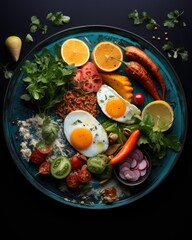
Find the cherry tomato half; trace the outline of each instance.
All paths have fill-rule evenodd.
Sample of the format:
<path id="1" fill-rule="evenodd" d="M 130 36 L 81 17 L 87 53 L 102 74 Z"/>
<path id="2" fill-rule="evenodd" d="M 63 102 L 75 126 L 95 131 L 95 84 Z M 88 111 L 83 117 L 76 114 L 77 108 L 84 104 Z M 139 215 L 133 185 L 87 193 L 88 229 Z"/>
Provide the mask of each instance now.
<path id="1" fill-rule="evenodd" d="M 77 156 L 75 154 L 74 156 L 70 158 L 71 166 L 73 170 L 75 170 L 80 169 L 83 165 L 83 160 Z"/>
<path id="2" fill-rule="evenodd" d="M 86 169 L 81 169 L 78 173 L 78 175 L 77 175 L 80 182 L 82 183 L 86 183 L 90 181 L 91 179 L 91 173 Z"/>
<path id="3" fill-rule="evenodd" d="M 139 105 L 143 104 L 145 99 L 143 94 L 141 93 L 136 93 L 133 97 L 133 102 L 134 100 L 135 104 Z"/>
<path id="4" fill-rule="evenodd" d="M 30 156 L 30 161 L 36 164 L 40 164 L 45 160 L 45 156 L 46 155 L 42 154 L 38 149 L 33 151 L 32 152 Z"/>
<path id="5" fill-rule="evenodd" d="M 80 182 L 79 181 L 79 180 L 76 174 L 74 173 L 70 173 L 66 178 L 66 185 L 70 188 L 77 188 L 78 187 Z"/>
<path id="6" fill-rule="evenodd" d="M 36 147 L 42 154 L 46 155 L 50 154 L 50 153 L 52 149 L 52 147 L 51 146 L 46 144 L 47 143 L 40 141 L 42 142 L 39 142 L 36 146 Z"/>
<path id="7" fill-rule="evenodd" d="M 50 174 L 51 164 L 52 163 L 46 161 L 42 163 L 41 164 L 39 167 L 39 173 L 43 174 L 44 175 Z"/>

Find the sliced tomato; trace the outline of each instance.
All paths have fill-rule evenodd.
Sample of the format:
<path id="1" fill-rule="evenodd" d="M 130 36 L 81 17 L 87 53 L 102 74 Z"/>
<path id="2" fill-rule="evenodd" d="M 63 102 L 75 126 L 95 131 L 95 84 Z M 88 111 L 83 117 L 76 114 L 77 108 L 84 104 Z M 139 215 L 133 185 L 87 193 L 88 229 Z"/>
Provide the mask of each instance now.
<path id="1" fill-rule="evenodd" d="M 30 161 L 36 164 L 40 164 L 45 160 L 45 156 L 46 155 L 42 154 L 38 149 L 33 151 L 32 152 L 30 156 Z"/>
<path id="2" fill-rule="evenodd" d="M 74 173 L 70 173 L 66 178 L 66 185 L 70 188 L 77 188 L 78 187 L 80 183 L 78 178 L 76 174 Z"/>
<path id="3" fill-rule="evenodd" d="M 62 179 L 64 178 L 70 173 L 71 169 L 71 164 L 68 158 L 64 156 L 59 156 L 57 157 L 52 161 L 51 166 L 51 173 L 53 176 L 54 177 L 58 179 Z"/>
<path id="4" fill-rule="evenodd" d="M 52 149 L 51 145 L 47 145 L 44 141 L 39 141 L 41 142 L 37 143 L 36 147 L 42 154 L 46 155 L 51 154 L 49 153 L 53 150 Z"/>
<path id="5" fill-rule="evenodd" d="M 101 86 L 103 82 L 102 78 L 98 71 L 97 70 L 96 66 L 91 62 L 87 62 L 86 64 L 82 66 L 82 68 L 78 70 L 75 77 L 74 76 L 74 80 L 78 83 L 78 87 L 87 92 L 97 92 Z"/>
<path id="6" fill-rule="evenodd" d="M 46 161 L 42 163 L 41 164 L 39 167 L 39 173 L 43 174 L 44 175 L 50 174 L 51 164 L 52 163 Z"/>
<path id="7" fill-rule="evenodd" d="M 78 173 L 77 178 L 78 176 L 79 181 L 82 183 L 88 183 L 91 179 L 91 173 L 86 169 L 81 169 Z"/>

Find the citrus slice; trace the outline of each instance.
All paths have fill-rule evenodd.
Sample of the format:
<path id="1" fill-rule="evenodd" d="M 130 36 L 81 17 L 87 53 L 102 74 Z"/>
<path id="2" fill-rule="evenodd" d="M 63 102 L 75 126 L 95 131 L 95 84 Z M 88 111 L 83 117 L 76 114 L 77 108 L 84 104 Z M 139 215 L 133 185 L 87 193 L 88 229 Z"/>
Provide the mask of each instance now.
<path id="1" fill-rule="evenodd" d="M 92 60 L 100 71 L 107 72 L 111 72 L 116 70 L 121 66 L 123 58 L 123 54 L 121 49 L 120 48 L 120 47 L 113 43 L 111 42 L 105 41 L 97 44 L 94 48 L 92 52 Z"/>
<path id="2" fill-rule="evenodd" d="M 169 103 L 163 100 L 156 100 L 147 104 L 143 109 L 141 113 L 141 116 L 143 119 L 147 112 L 148 113 L 153 117 L 154 121 L 154 125 L 153 130 L 155 131 L 159 131 L 163 132 L 166 131 L 172 126 L 174 118 L 174 113 L 172 108 Z"/>
<path id="3" fill-rule="evenodd" d="M 68 64 L 75 64 L 76 67 L 79 67 L 83 65 L 88 61 L 90 56 L 90 52 L 89 48 L 85 42 L 79 39 L 74 38 L 70 38 L 63 43 L 61 47 L 61 55 L 64 61 Z"/>

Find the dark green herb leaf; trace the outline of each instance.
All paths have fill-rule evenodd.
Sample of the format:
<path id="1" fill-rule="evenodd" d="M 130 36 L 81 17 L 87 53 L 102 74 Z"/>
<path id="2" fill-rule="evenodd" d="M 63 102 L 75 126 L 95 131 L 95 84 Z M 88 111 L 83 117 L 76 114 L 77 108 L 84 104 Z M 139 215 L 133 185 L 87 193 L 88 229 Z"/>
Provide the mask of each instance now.
<path id="1" fill-rule="evenodd" d="M 31 34 L 27 34 L 25 38 L 25 42 L 30 43 L 28 42 L 33 42 L 33 36 L 32 38 Z"/>
<path id="2" fill-rule="evenodd" d="M 48 14 L 46 18 L 46 19 L 51 21 L 54 25 L 58 26 L 62 26 L 64 24 L 68 23 L 70 21 L 70 17 L 68 16 L 63 15 L 63 14 L 60 10 L 59 12 L 51 13 Z"/>
<path id="3" fill-rule="evenodd" d="M 1 68 L 4 74 L 4 76 L 6 79 L 10 79 L 12 77 L 13 73 L 13 71 L 12 70 L 8 70 L 8 68 L 7 68 L 9 63 L 5 65 L 4 65 L 0 63 L 0 70 Z"/>
<path id="4" fill-rule="evenodd" d="M 184 12 L 184 11 L 180 13 L 178 10 L 173 10 L 175 11 L 170 12 L 167 14 L 167 18 L 164 22 L 163 26 L 169 28 L 174 28 L 176 23 L 178 23 L 181 16 Z"/>
<path id="5" fill-rule="evenodd" d="M 25 75 L 24 74 L 23 82 L 25 83 L 26 89 L 31 98 L 31 102 L 37 106 L 39 114 L 46 115 L 53 107 L 57 103 L 61 100 L 63 94 L 73 83 L 72 78 L 77 69 L 74 65 L 67 65 L 62 59 L 60 54 L 58 45 L 55 45 L 55 54 L 51 53 L 47 48 L 43 49 L 40 55 L 35 54 L 33 60 L 26 60 L 21 69 Z"/>
<path id="6" fill-rule="evenodd" d="M 140 19 L 139 14 L 136 8 L 134 11 L 128 14 L 128 18 L 132 19 L 133 20 L 135 25 L 139 25 L 139 24 L 143 23 L 143 18 L 141 18 Z"/>

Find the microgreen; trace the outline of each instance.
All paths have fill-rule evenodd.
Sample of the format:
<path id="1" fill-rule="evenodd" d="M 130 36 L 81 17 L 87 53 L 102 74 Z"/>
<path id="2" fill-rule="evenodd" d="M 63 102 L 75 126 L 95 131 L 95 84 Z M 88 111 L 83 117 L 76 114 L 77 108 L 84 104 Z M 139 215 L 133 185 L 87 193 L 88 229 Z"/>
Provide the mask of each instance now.
<path id="1" fill-rule="evenodd" d="M 64 24 L 69 22 L 70 21 L 70 17 L 68 16 L 63 15 L 63 14 L 60 10 L 59 12 L 51 13 L 47 14 L 47 15 L 46 19 L 51 21 L 54 25 L 58 26 L 62 26 Z"/>
<path id="2" fill-rule="evenodd" d="M 179 21 L 179 19 L 184 12 L 185 11 L 180 12 L 177 10 L 173 10 L 175 11 L 172 11 L 167 14 L 167 18 L 164 22 L 163 26 L 169 28 L 173 28 L 175 27 L 175 23 L 176 25 Z"/>

